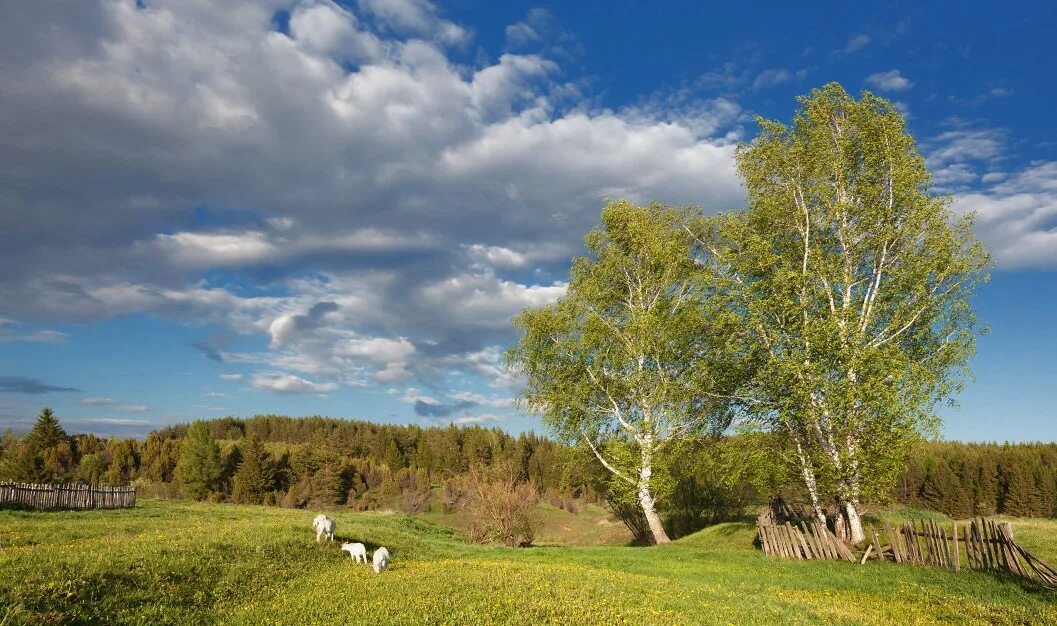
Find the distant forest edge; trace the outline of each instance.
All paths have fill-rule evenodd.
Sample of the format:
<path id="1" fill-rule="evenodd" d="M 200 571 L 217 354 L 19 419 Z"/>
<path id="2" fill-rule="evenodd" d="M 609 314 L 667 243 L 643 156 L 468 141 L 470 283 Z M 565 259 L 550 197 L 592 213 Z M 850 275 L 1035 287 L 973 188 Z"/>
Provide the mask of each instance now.
<path id="1" fill-rule="evenodd" d="M 119 485 L 134 483 L 145 496 L 182 497 L 293 507 L 323 508 L 345 506 L 358 510 L 394 509 L 416 514 L 438 507 L 449 513 L 456 507 L 458 479 L 472 470 L 506 474 L 518 483 L 530 483 L 547 502 L 574 511 L 578 501 L 603 502 L 635 532 L 637 510 L 587 448 L 566 445 L 530 432 L 514 436 L 499 429 L 476 426 L 421 427 L 326 418 L 261 415 L 247 419 L 223 418 L 162 428 L 143 439 L 98 437 L 91 434 L 67 435 L 50 409 L 43 411 L 31 432 L 21 438 L 9 430 L 0 441 L 0 480 L 32 482 L 77 482 Z M 960 517 L 998 514 L 1057 518 L 1057 443 L 995 444 L 921 441 L 891 488 L 887 500 Z M 771 435 L 750 433 L 695 439 L 671 448 L 660 463 L 661 505 L 667 526 L 677 535 L 738 515 L 779 495 L 791 502 L 803 501 Z M 211 449 L 216 451 L 215 468 L 209 470 Z"/>

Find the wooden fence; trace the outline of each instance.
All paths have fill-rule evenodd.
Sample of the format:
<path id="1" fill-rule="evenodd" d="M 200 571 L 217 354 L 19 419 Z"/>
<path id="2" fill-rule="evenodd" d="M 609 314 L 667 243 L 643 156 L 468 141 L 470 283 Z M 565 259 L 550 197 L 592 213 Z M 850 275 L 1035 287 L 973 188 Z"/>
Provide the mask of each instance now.
<path id="1" fill-rule="evenodd" d="M 130 486 L 118 487 L 62 484 L 58 485 L 0 482 L 0 506 L 11 505 L 47 510 L 134 508 L 136 499 L 136 489 Z"/>
<path id="2" fill-rule="evenodd" d="M 765 554 L 801 560 L 820 559 L 830 559 L 854 561 L 855 558 L 851 550 L 819 521 L 808 523 L 800 522 L 797 527 L 788 522 L 781 524 L 759 520 L 757 526 L 759 539 Z"/>
<path id="3" fill-rule="evenodd" d="M 898 529 L 888 525 L 880 532 L 872 531 L 871 540 L 858 560 L 852 549 L 817 521 L 807 524 L 777 524 L 762 516 L 757 523 L 759 540 L 766 555 L 800 559 L 831 559 L 866 562 L 871 557 L 903 564 L 931 565 L 959 571 L 963 568 L 976 571 L 999 572 L 1030 579 L 1048 587 L 1057 588 L 1057 570 L 1015 542 L 1010 524 L 981 518 L 965 523 L 954 522 L 948 527 L 932 520 L 906 521 Z M 882 542 L 882 535 L 887 535 L 887 544 Z"/>

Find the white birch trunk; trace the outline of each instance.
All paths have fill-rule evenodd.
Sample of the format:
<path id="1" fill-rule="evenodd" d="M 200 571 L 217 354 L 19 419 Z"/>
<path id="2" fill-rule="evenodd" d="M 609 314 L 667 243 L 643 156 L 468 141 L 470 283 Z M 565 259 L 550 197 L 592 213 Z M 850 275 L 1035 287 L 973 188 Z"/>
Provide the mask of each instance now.
<path id="1" fill-rule="evenodd" d="M 813 465 L 803 449 L 799 436 L 794 435 L 793 438 L 795 443 L 802 474 L 811 502 L 812 509 L 815 516 L 818 521 L 825 525 L 826 523 L 826 516 L 819 497 L 816 478 L 814 472 Z"/>
<path id="2" fill-rule="evenodd" d="M 638 490 L 639 502 L 656 545 L 665 544 L 671 542 L 656 511 L 655 502 L 649 487 L 649 483 L 652 476 L 652 464 L 653 440 L 651 434 L 646 434 L 641 443 L 641 463 L 639 475 Z"/>
<path id="3" fill-rule="evenodd" d="M 848 540 L 852 543 L 858 544 L 865 541 L 865 536 L 860 515 L 858 511 L 857 505 L 854 501 L 850 501 L 844 504 L 846 518 L 848 523 Z"/>

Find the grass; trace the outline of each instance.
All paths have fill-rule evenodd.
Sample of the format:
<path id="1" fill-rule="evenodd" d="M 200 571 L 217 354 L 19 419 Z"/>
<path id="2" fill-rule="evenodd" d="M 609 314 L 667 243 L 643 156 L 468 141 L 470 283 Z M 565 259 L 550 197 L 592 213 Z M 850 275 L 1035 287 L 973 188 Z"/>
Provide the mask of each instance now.
<path id="1" fill-rule="evenodd" d="M 625 546 L 632 542 L 632 534 L 624 524 L 615 518 L 602 506 L 593 503 L 583 504 L 576 514 L 564 510 L 542 501 L 535 510 L 541 524 L 533 543 L 538 546 L 557 545 L 596 546 Z M 438 512 L 441 508 L 439 500 L 434 504 L 432 512 L 420 515 L 419 518 L 461 532 L 465 531 L 469 526 L 468 520 L 458 513 L 445 514 Z"/>
<path id="2" fill-rule="evenodd" d="M 394 514 L 336 512 L 337 538 L 387 546 L 393 554 L 392 568 L 381 576 L 351 561 L 335 544 L 316 545 L 310 526 L 314 511 L 147 500 L 134 510 L 46 513 L 0 510 L 0 624 L 44 623 L 209 624 L 367 623 L 388 624 L 596 623 L 601 624 L 822 624 L 1033 624 L 1057 623 L 1057 593 L 986 575 L 870 562 L 864 566 L 833 562 L 793 562 L 767 558 L 751 546 L 754 531 L 749 523 L 722 524 L 659 548 L 548 546 L 522 550 L 468 545 L 452 530 L 425 520 Z M 1019 539 L 1034 549 L 1054 551 L 1055 521 L 1013 522 Z"/>

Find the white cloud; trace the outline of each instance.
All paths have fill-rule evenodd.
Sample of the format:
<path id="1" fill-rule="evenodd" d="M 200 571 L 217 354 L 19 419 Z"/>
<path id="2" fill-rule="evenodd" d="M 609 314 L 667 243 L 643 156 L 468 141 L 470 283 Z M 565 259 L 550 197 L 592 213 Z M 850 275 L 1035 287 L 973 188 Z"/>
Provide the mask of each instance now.
<path id="1" fill-rule="evenodd" d="M 116 410 L 127 413 L 143 413 L 149 411 L 149 407 L 145 405 L 120 404 L 112 398 L 108 397 L 95 396 L 91 396 L 80 399 L 80 404 L 87 406 L 104 406 L 111 407 Z"/>
<path id="2" fill-rule="evenodd" d="M 482 244 L 473 244 L 466 247 L 467 251 L 472 258 L 476 261 L 485 263 L 492 267 L 502 267 L 515 268 L 524 266 L 527 261 L 527 257 L 521 253 L 502 246 L 486 246 Z"/>
<path id="3" fill-rule="evenodd" d="M 513 398 L 508 397 L 486 396 L 477 393 L 466 391 L 456 391 L 448 394 L 448 397 L 454 400 L 464 402 L 470 402 L 477 405 L 486 406 L 497 408 L 504 408 L 513 406 Z"/>
<path id="4" fill-rule="evenodd" d="M 468 415 L 451 419 L 450 422 L 456 425 L 468 425 L 490 423 L 503 421 L 507 416 L 496 414 L 482 414 L 478 415 Z"/>
<path id="5" fill-rule="evenodd" d="M 26 334 L 17 334 L 7 329 L 0 325 L 0 343 L 5 342 L 47 343 L 61 343 L 68 339 L 69 335 L 60 331 L 48 330 L 42 330 L 36 331 Z"/>
<path id="6" fill-rule="evenodd" d="M 957 128 L 940 134 L 925 143 L 925 150 L 930 166 L 942 166 L 953 163 L 972 161 L 993 161 L 1002 156 L 1005 146 L 1005 134 L 1001 129 L 987 128 Z"/>
<path id="7" fill-rule="evenodd" d="M 79 402 L 83 405 L 92 406 L 103 406 L 116 404 L 112 398 L 106 397 L 86 397 Z"/>
<path id="8" fill-rule="evenodd" d="M 754 89 L 763 89 L 779 85 L 791 81 L 793 77 L 793 73 L 784 68 L 771 68 L 763 71 L 755 78 L 752 85 Z"/>
<path id="9" fill-rule="evenodd" d="M 976 211 L 977 217 L 977 228 L 981 236 L 995 254 L 999 266 L 1005 268 L 1038 268 L 1057 269 L 1057 161 L 1040 161 L 1032 164 L 984 190 L 959 192 L 955 196 L 955 209 L 960 212 Z"/>
<path id="10" fill-rule="evenodd" d="M 858 34 L 851 37 L 841 52 L 844 54 L 850 54 L 858 51 L 866 47 L 871 41 L 871 37 L 866 34 Z"/>
<path id="11" fill-rule="evenodd" d="M 251 385 L 258 389 L 270 391 L 281 394 L 305 394 L 309 393 L 320 394 L 326 394 L 338 390 L 338 385 L 332 382 L 322 383 L 316 383 L 294 375 L 275 373 L 258 373 L 251 379 Z"/>
<path id="12" fill-rule="evenodd" d="M 250 379 L 256 388 L 303 393 L 330 392 L 344 385 L 445 384 L 445 374 L 462 371 L 497 386 L 514 385 L 497 357 L 513 334 L 508 320 L 523 307 L 551 302 L 566 289 L 562 279 L 606 196 L 700 204 L 709 211 L 737 205 L 743 197 L 731 160 L 745 112 L 730 98 L 702 100 L 681 93 L 617 111 L 598 109 L 575 76 L 566 81 L 556 53 L 505 54 L 493 63 L 462 64 L 449 46 L 465 46 L 471 35 L 426 1 L 366 0 L 352 7 L 322 0 L 290 1 L 289 35 L 275 31 L 272 6 L 250 2 L 198 3 L 158 0 L 139 10 L 133 2 L 77 3 L 77 9 L 55 13 L 29 2 L 0 26 L 0 80 L 7 87 L 0 117 L 0 162 L 19 163 L 18 192 L 0 213 L 0 315 L 17 320 L 96 320 L 146 312 L 185 324 L 219 326 L 232 335 L 266 337 L 271 345 L 257 353 L 233 353 L 224 339 L 211 348 L 211 359 L 248 363 L 263 371 Z M 545 13 L 530 11 L 523 23 L 545 39 L 554 34 Z M 57 331 L 7 334 L 1 335 L 60 341 Z M 39 255 L 44 248 L 64 250 L 62 255 Z"/>
<path id="13" fill-rule="evenodd" d="M 466 43 L 470 36 L 469 32 L 452 22 L 439 18 L 435 6 L 426 0 L 360 0 L 359 6 L 387 26 L 399 33 L 430 37 L 447 44 L 459 44 Z"/>
<path id="14" fill-rule="evenodd" d="M 897 92 L 909 90 L 914 86 L 914 83 L 902 75 L 899 69 L 894 69 L 889 71 L 872 74 L 866 77 L 865 82 L 878 90 L 887 91 L 893 91 Z"/>
<path id="15" fill-rule="evenodd" d="M 84 425 L 88 426 L 95 425 L 143 426 L 151 426 L 152 422 L 141 420 L 114 418 L 64 418 L 63 421 L 70 424 Z"/>
<path id="16" fill-rule="evenodd" d="M 289 27 L 292 38 L 307 51 L 357 61 L 376 59 L 384 55 L 384 46 L 377 36 L 361 29 L 355 16 L 349 11 L 330 1 L 302 2 L 296 6 L 289 19 Z"/>
<path id="17" fill-rule="evenodd" d="M 220 379 L 231 382 L 237 382 L 243 380 L 243 374 L 220 374 Z"/>
<path id="18" fill-rule="evenodd" d="M 518 22 L 506 27 L 505 32 L 508 46 L 513 47 L 522 47 L 539 41 L 540 37 L 538 33 L 530 25 L 523 22 Z"/>

